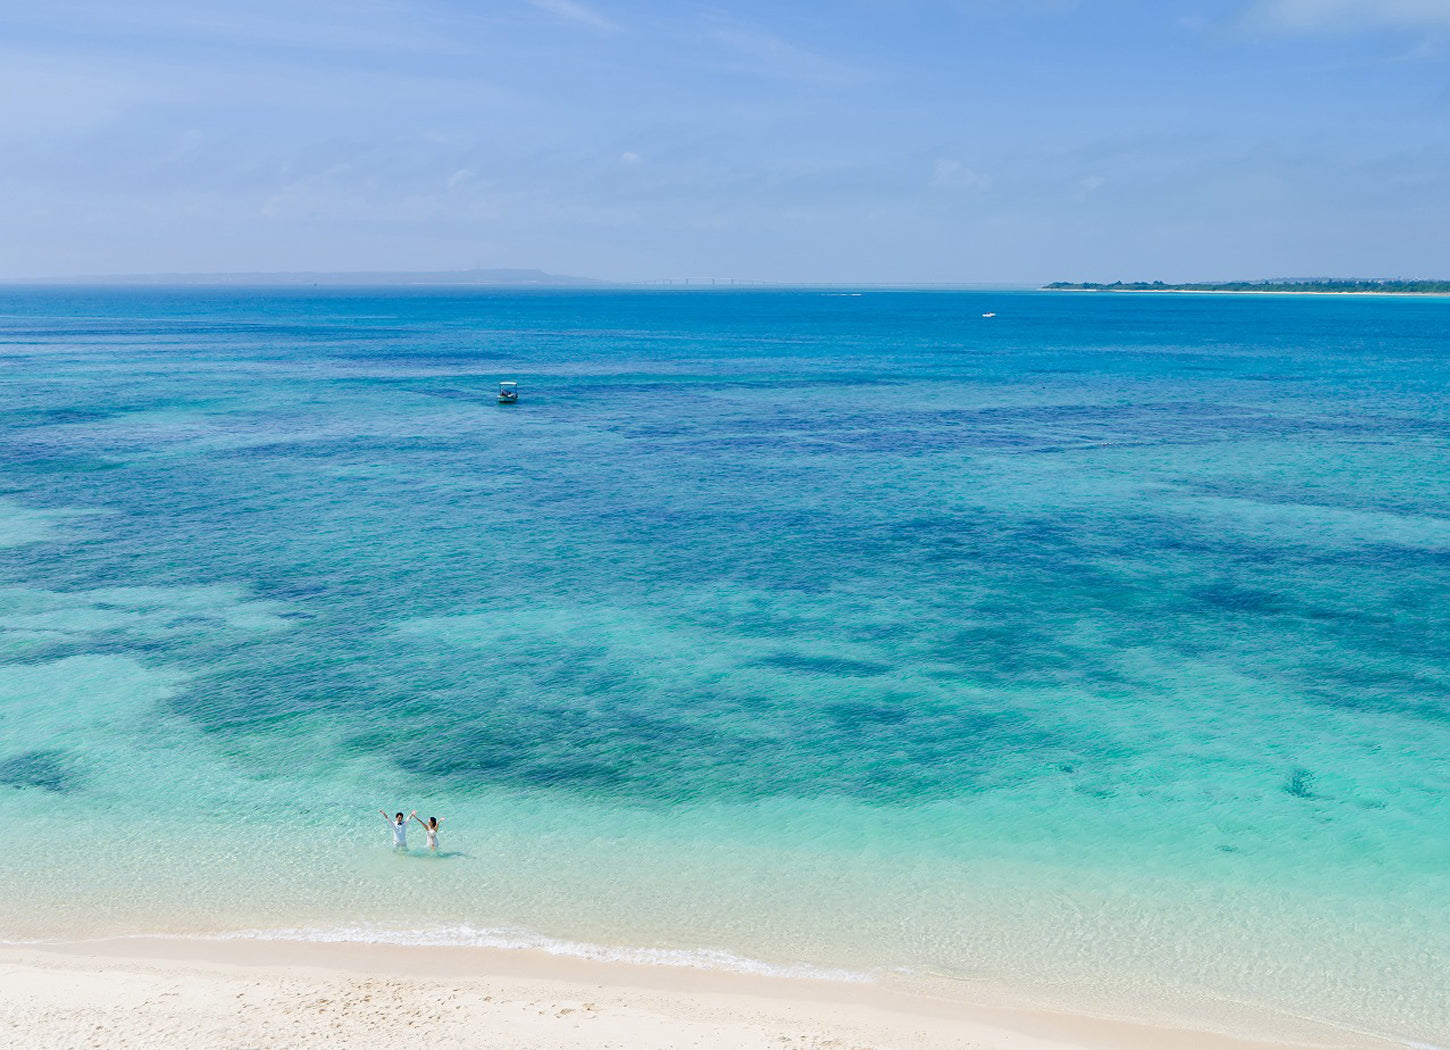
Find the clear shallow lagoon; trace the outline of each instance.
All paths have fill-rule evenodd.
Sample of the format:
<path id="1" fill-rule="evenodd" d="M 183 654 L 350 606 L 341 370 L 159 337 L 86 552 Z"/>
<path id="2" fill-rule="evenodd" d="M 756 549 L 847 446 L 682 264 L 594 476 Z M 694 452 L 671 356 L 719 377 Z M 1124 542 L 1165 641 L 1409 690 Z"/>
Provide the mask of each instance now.
<path id="1" fill-rule="evenodd" d="M 1450 300 L 1010 293 L 269 291 L 0 289 L 0 790 L 13 830 L 0 862 L 0 933 L 16 937 L 135 932 L 305 931 L 305 936 L 588 945 L 851 971 L 892 968 L 1021 983 L 1084 1000 L 1241 1000 L 1428 1041 L 1450 1037 L 1450 401 Z M 443 815 L 446 858 L 392 855 L 378 807 Z M 520 380 L 520 405 L 493 402 L 498 378 Z"/>

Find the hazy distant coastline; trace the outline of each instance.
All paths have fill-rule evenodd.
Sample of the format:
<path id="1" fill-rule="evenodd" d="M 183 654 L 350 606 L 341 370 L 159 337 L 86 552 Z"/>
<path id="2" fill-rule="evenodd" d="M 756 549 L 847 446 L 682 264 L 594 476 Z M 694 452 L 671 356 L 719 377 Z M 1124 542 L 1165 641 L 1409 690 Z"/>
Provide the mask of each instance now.
<path id="1" fill-rule="evenodd" d="M 25 279 L 5 282 L 32 285 L 253 286 L 390 286 L 426 286 L 605 287 L 611 283 L 592 278 L 554 274 L 536 269 L 515 269 L 499 268 L 419 272 L 387 271 L 200 273 L 177 273 L 90 275 Z"/>
<path id="2" fill-rule="evenodd" d="M 1161 281 L 1097 283 L 1093 282 L 1056 282 L 1043 286 L 1043 290 L 1063 291 L 1192 292 L 1209 292 L 1295 294 L 1377 294 L 1450 295 L 1450 281 L 1431 280 L 1377 279 L 1350 280 L 1332 279 L 1292 279 L 1225 282 L 1166 283 Z"/>

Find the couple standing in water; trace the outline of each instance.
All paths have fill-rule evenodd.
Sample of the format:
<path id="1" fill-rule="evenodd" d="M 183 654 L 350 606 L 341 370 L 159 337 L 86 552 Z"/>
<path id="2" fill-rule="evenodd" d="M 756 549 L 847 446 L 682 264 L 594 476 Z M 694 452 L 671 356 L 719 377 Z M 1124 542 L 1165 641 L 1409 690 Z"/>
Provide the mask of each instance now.
<path id="1" fill-rule="evenodd" d="M 394 848 L 401 851 L 407 851 L 406 832 L 409 820 L 417 820 L 424 827 L 428 850 L 438 852 L 438 837 L 441 819 L 436 817 L 431 817 L 425 822 L 417 814 L 416 810 L 411 812 L 406 820 L 402 812 L 398 812 L 394 818 L 389 818 L 385 810 L 380 810 L 380 815 L 391 825 Z"/>

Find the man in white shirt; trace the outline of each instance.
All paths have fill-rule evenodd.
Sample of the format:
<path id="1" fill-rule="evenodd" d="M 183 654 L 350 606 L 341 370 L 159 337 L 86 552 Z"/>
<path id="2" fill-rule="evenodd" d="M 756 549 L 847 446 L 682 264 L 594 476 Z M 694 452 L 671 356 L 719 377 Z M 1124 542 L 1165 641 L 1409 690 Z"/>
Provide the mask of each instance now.
<path id="1" fill-rule="evenodd" d="M 407 851 L 406 832 L 408 820 L 417 815 L 415 810 L 407 819 L 402 812 L 398 812 L 395 817 L 390 819 L 384 810 L 380 810 L 380 815 L 390 824 L 393 835 L 393 845 L 396 850 Z"/>

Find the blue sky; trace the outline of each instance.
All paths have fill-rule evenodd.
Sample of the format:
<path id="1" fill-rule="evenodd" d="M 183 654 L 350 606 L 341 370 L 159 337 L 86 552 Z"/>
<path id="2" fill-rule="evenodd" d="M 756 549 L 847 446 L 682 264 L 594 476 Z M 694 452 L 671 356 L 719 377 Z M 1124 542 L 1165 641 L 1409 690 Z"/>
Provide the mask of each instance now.
<path id="1" fill-rule="evenodd" d="M 134 272 L 529 267 L 622 280 L 707 277 L 770 281 L 947 283 L 1336 275 L 1450 276 L 1450 0 L 865 0 L 692 3 L 614 0 L 0 0 L 0 277 Z"/>

